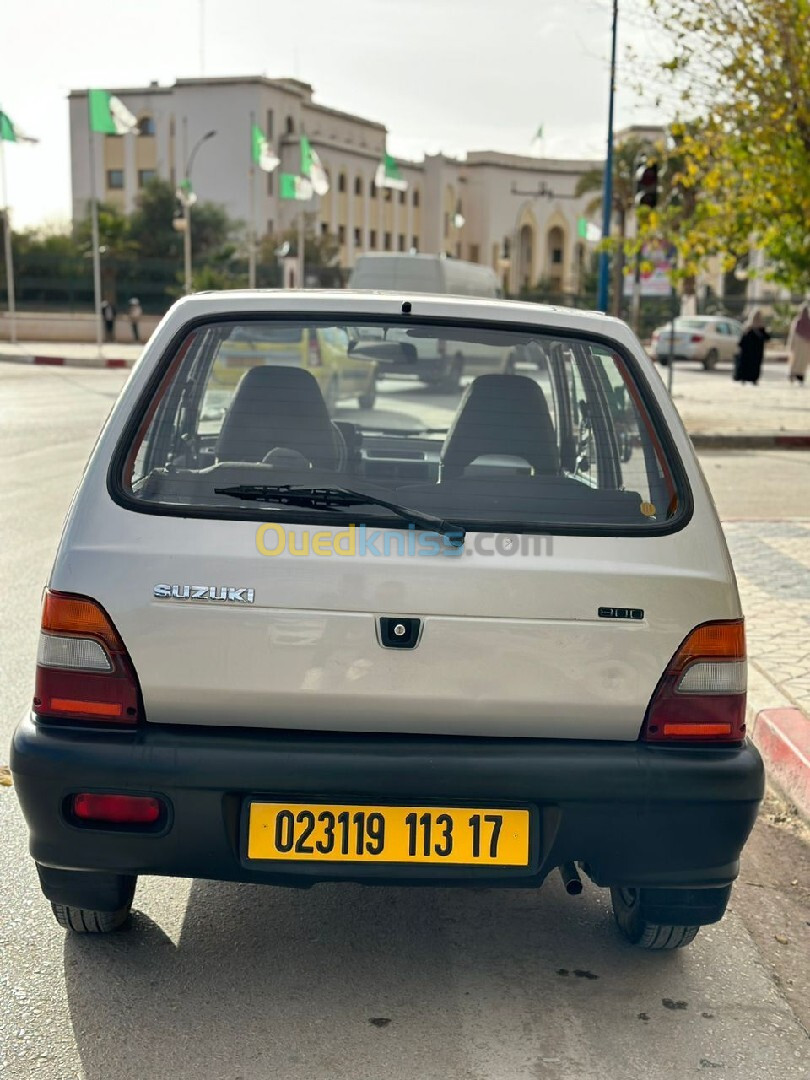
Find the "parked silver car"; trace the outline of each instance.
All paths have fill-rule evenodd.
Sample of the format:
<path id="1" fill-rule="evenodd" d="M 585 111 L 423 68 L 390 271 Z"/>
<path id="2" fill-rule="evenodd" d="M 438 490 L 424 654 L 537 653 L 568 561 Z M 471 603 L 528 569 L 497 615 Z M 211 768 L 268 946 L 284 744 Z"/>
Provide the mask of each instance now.
<path id="1" fill-rule="evenodd" d="M 737 320 L 720 316 L 692 316 L 675 318 L 674 329 L 671 321 L 653 332 L 651 340 L 651 353 L 659 363 L 666 365 L 671 354 L 677 360 L 689 360 L 701 363 L 705 370 L 711 370 L 721 362 L 733 362 L 743 327 Z"/>
<path id="2" fill-rule="evenodd" d="M 723 914 L 763 792 L 763 763 L 746 737 L 746 653 L 741 606 L 720 523 L 687 433 L 649 359 L 627 326 L 603 315 L 494 300 L 340 291 L 202 293 L 177 302 L 158 327 L 109 417 L 74 498 L 44 598 L 33 702 L 14 733 L 11 766 L 41 884 L 60 925 L 76 932 L 106 933 L 126 924 L 139 875 L 164 875 L 302 887 L 324 882 L 537 888 L 557 868 L 570 894 L 582 891 L 581 873 L 610 892 L 617 925 L 629 941 L 650 949 L 680 948 Z M 372 410 L 329 413 L 323 387 L 295 349 L 248 367 L 233 384 L 217 379 L 220 358 L 250 331 L 259 339 L 282 327 L 295 343 L 357 327 L 366 362 L 430 335 L 454 348 L 490 351 L 493 369 L 471 378 L 458 401 L 384 386 Z M 519 353 L 519 370 L 503 372 L 501 354 Z"/>

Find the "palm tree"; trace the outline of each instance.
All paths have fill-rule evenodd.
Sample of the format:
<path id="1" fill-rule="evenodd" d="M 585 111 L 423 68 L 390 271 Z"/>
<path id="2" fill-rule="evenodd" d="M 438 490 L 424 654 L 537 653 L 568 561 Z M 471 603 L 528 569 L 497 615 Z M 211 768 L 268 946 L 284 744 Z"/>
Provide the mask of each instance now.
<path id="1" fill-rule="evenodd" d="M 653 148 L 649 141 L 636 137 L 631 137 L 616 145 L 614 150 L 613 213 L 618 230 L 619 243 L 614 251 L 612 313 L 618 315 L 621 308 L 623 289 L 624 259 L 624 246 L 628 217 L 635 207 L 636 183 L 635 174 L 642 157 L 649 154 Z M 604 182 L 604 168 L 594 168 L 581 175 L 576 185 L 575 194 L 580 196 L 594 192 L 602 193 Z M 590 215 L 602 207 L 602 199 L 598 196 L 587 206 L 586 211 Z"/>

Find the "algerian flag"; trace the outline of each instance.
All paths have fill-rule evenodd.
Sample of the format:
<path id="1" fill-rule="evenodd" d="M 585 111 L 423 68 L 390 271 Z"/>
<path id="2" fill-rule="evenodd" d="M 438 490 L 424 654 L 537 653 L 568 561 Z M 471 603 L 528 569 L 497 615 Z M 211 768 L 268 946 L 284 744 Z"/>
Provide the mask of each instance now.
<path id="1" fill-rule="evenodd" d="M 137 119 L 115 95 L 103 90 L 88 90 L 88 101 L 90 130 L 99 134 L 123 135 L 135 130 L 138 125 Z"/>
<path id="2" fill-rule="evenodd" d="M 26 134 L 17 126 L 13 123 L 8 115 L 4 112 L 0 111 L 0 140 L 19 143 L 37 143 L 39 140 Z"/>
<path id="3" fill-rule="evenodd" d="M 262 170 L 269 173 L 274 171 L 280 163 L 279 159 L 272 151 L 268 141 L 261 129 L 255 123 L 252 128 L 252 160 Z"/>
<path id="4" fill-rule="evenodd" d="M 537 153 L 541 150 L 544 137 L 544 126 L 541 124 L 537 129 L 535 134 L 531 142 L 531 153 Z"/>
<path id="5" fill-rule="evenodd" d="M 313 191 L 320 196 L 326 195 L 329 190 L 329 179 L 317 153 L 312 147 L 306 136 L 302 135 L 300 140 L 301 160 L 300 176 L 309 178 Z"/>
<path id="6" fill-rule="evenodd" d="M 400 191 L 405 191 L 408 187 L 408 182 L 404 179 L 396 162 L 392 156 L 385 152 L 383 160 L 378 167 L 375 177 L 375 183 L 378 188 L 391 188 Z"/>
<path id="7" fill-rule="evenodd" d="M 309 200 L 313 194 L 313 184 L 309 178 L 292 174 L 282 173 L 280 176 L 280 182 L 279 191 L 281 199 L 292 199 L 304 201 Z"/>

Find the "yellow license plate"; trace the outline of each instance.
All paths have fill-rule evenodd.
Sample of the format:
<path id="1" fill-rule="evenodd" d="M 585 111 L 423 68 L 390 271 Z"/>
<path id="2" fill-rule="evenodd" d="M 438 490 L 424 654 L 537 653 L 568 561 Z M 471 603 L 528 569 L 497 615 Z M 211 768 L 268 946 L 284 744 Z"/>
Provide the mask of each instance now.
<path id="1" fill-rule="evenodd" d="M 249 806 L 247 853 L 250 860 L 322 861 L 327 862 L 467 865 L 524 867 L 528 865 L 530 852 L 530 812 L 524 809 L 488 809 L 449 807 L 294 804 L 254 801 Z"/>

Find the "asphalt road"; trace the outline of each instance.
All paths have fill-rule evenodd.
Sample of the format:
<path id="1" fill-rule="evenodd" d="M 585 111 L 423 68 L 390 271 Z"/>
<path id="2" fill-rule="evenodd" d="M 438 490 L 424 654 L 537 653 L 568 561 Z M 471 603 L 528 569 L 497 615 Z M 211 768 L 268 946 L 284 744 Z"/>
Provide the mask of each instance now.
<path id="1" fill-rule="evenodd" d="M 362 889 L 354 886 L 324 886 L 305 892 L 187 881 L 145 880 L 138 888 L 133 930 L 102 941 L 65 936 L 52 920 L 27 854 L 25 828 L 11 787 L 0 787 L 0 1076 L 23 1080 L 158 1080 L 239 1080 L 676 1080 L 701 1076 L 721 1080 L 806 1080 L 810 1075 L 810 993 L 806 962 L 810 923 L 807 831 L 775 802 L 759 821 L 730 912 L 721 925 L 703 930 L 692 948 L 672 955 L 645 954 L 624 944 L 612 925 L 606 894 L 587 884 L 581 898 L 568 898 L 555 877 L 540 891 Z M 0 598 L 0 747 L 7 747 L 13 725 L 30 700 L 41 588 L 48 574 L 62 519 L 95 436 L 124 378 L 120 373 L 8 367 L 0 367 Z M 785 469 L 807 467 L 759 454 L 758 485 L 762 491 L 784 481 Z M 749 474 L 732 462 L 725 476 L 741 475 L 743 513 L 751 509 Z M 736 484 L 730 478 L 720 509 L 733 516 Z M 727 464 L 722 455 L 712 455 L 718 474 Z"/>

